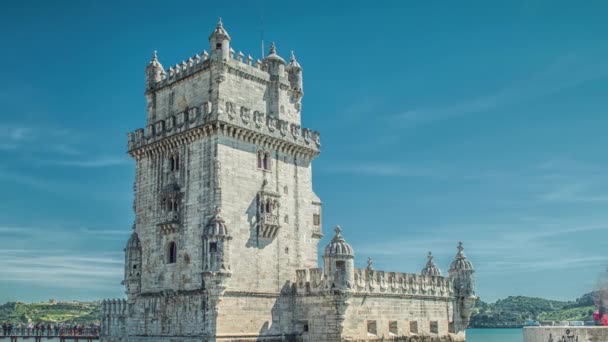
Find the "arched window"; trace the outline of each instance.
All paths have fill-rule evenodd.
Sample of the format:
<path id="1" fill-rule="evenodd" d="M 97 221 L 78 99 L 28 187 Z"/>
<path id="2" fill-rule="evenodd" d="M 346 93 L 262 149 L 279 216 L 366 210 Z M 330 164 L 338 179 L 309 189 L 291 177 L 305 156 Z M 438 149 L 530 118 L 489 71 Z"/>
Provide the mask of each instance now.
<path id="1" fill-rule="evenodd" d="M 265 153 L 263 159 L 263 166 L 264 170 L 270 170 L 270 155 L 269 153 Z"/>
<path id="2" fill-rule="evenodd" d="M 262 151 L 258 151 L 257 156 L 257 168 L 260 169 L 262 168 Z"/>
<path id="3" fill-rule="evenodd" d="M 167 262 L 170 264 L 176 263 L 177 257 L 177 250 L 176 243 L 172 241 L 172 242 L 169 243 L 168 250 L 168 255 Z"/>
<path id="4" fill-rule="evenodd" d="M 266 205 L 266 211 L 267 213 L 271 213 L 272 211 L 271 203 L 270 200 L 267 200 Z"/>
<path id="5" fill-rule="evenodd" d="M 169 161 L 170 171 L 173 172 L 178 171 L 179 169 L 179 156 L 180 155 L 176 154 L 169 157 Z"/>

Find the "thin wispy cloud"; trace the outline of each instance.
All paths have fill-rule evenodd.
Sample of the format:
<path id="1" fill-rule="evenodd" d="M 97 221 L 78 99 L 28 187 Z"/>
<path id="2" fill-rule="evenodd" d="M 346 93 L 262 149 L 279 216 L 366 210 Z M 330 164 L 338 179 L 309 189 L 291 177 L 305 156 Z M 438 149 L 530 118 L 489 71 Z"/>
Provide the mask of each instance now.
<path id="1" fill-rule="evenodd" d="M 358 162 L 343 162 L 332 164 L 323 168 L 323 171 L 330 174 L 353 174 L 375 176 L 406 177 L 418 177 L 433 176 L 437 174 L 433 169 L 426 169 L 407 167 L 394 163 L 371 162 L 363 160 Z"/>
<path id="2" fill-rule="evenodd" d="M 392 122 L 405 126 L 416 126 L 445 120 L 465 115 L 485 112 L 489 112 L 500 107 L 523 103 L 581 85 L 587 82 L 608 77 L 608 67 L 603 59 L 593 54 L 584 55 L 568 54 L 560 57 L 550 63 L 543 69 L 527 78 L 512 83 L 499 90 L 463 102 L 437 106 L 414 108 L 392 117 Z"/>
<path id="3" fill-rule="evenodd" d="M 129 165 L 130 161 L 125 157 L 120 158 L 112 157 L 100 157 L 100 158 L 77 160 L 41 160 L 36 162 L 43 165 L 60 166 L 72 167 L 87 168 L 99 168 L 117 166 L 125 165 Z"/>

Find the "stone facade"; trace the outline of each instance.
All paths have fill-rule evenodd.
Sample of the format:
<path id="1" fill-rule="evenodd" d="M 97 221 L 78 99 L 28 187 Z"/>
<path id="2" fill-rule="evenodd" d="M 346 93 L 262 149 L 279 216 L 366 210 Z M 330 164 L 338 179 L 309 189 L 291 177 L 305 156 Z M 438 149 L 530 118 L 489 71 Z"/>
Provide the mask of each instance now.
<path id="1" fill-rule="evenodd" d="M 147 126 L 128 134 L 129 153 L 136 163 L 133 233 L 125 249 L 125 281 L 127 300 L 104 300 L 102 341 L 237 341 L 274 340 L 315 341 L 370 340 L 392 337 L 407 340 L 463 340 L 471 309 L 476 300 L 472 265 L 463 254 L 461 245 L 447 277 L 443 277 L 431 257 L 420 275 L 373 270 L 370 262 L 366 269 L 354 269 L 354 252 L 337 227 L 332 241 L 325 249 L 322 268 L 318 268 L 318 243 L 322 235 L 322 204 L 313 191 L 311 163 L 320 150 L 320 133 L 301 127 L 303 87 L 301 67 L 292 52 L 289 63 L 278 55 L 274 43 L 265 59 L 255 61 L 230 47 L 231 39 L 220 21 L 209 38 L 211 53 L 204 52 L 165 70 L 155 54 L 146 69 Z"/>

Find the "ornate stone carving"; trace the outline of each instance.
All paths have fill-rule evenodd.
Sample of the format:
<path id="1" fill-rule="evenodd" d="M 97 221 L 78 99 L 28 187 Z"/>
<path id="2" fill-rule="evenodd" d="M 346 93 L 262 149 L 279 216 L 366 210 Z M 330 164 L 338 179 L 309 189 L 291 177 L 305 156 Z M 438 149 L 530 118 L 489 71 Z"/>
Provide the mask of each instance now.
<path id="1" fill-rule="evenodd" d="M 226 112 L 228 115 L 229 119 L 234 119 L 236 115 L 236 111 L 234 103 L 227 101 L 226 104 Z"/>
<path id="2" fill-rule="evenodd" d="M 277 126 L 277 120 L 275 117 L 271 116 L 267 116 L 267 126 L 270 132 L 274 132 L 276 130 Z"/>
<path id="3" fill-rule="evenodd" d="M 299 137 L 300 133 L 300 125 L 295 124 L 291 124 L 291 133 L 294 139 L 297 139 Z"/>
<path id="4" fill-rule="evenodd" d="M 264 113 L 259 111 L 255 111 L 254 114 L 254 118 L 255 126 L 258 128 L 262 127 L 262 126 L 264 123 L 265 114 Z"/>
<path id="5" fill-rule="evenodd" d="M 283 120 L 279 120 L 280 129 L 280 133 L 284 136 L 287 134 L 288 130 L 288 124 L 287 122 Z"/>
<path id="6" fill-rule="evenodd" d="M 208 115 L 212 113 L 212 103 L 209 101 L 205 101 L 202 106 L 203 111 L 203 115 Z"/>
<path id="7" fill-rule="evenodd" d="M 306 127 L 303 131 L 303 136 L 306 143 L 309 143 L 311 140 L 311 129 L 307 128 Z"/>
<path id="8" fill-rule="evenodd" d="M 246 107 L 242 106 L 240 110 L 240 115 L 243 122 L 243 123 L 248 124 L 250 120 L 250 109 Z"/>

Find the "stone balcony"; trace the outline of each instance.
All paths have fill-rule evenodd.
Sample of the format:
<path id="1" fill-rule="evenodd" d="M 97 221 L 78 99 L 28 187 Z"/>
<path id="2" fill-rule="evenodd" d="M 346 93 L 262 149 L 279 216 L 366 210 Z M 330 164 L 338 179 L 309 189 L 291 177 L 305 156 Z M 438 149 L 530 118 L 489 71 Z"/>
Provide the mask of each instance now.
<path id="1" fill-rule="evenodd" d="M 261 213 L 260 216 L 260 230 L 262 234 L 262 237 L 272 239 L 277 235 L 280 225 L 279 216 L 271 213 Z"/>
<path id="2" fill-rule="evenodd" d="M 159 214 L 158 225 L 161 230 L 161 232 L 167 234 L 176 232 L 179 226 L 180 222 L 180 217 L 179 212 L 173 211 L 164 211 Z"/>

